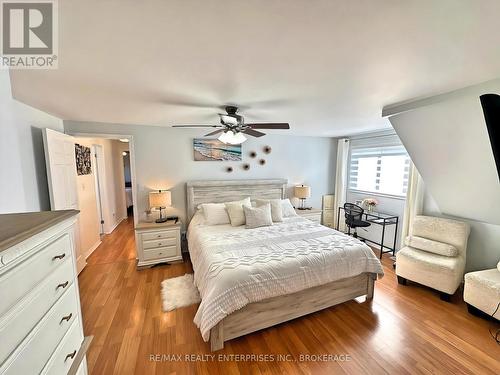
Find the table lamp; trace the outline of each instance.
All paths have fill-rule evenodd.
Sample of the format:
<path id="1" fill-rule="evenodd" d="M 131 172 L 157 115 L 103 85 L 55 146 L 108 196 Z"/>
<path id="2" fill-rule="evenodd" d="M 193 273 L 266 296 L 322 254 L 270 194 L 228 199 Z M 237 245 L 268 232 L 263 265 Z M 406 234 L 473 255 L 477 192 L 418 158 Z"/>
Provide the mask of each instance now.
<path id="1" fill-rule="evenodd" d="M 294 191 L 294 193 L 295 197 L 299 198 L 301 203 L 300 202 L 300 207 L 298 207 L 299 210 L 303 210 L 312 209 L 309 207 L 305 207 L 305 200 L 311 196 L 311 190 L 309 186 L 302 185 L 300 186 L 295 186 Z"/>
<path id="2" fill-rule="evenodd" d="M 166 190 L 160 190 L 154 191 L 149 193 L 149 202 L 150 208 L 159 208 L 160 213 L 158 219 L 154 222 L 159 223 L 167 222 L 168 218 L 162 216 L 162 210 L 171 205 L 171 192 Z"/>

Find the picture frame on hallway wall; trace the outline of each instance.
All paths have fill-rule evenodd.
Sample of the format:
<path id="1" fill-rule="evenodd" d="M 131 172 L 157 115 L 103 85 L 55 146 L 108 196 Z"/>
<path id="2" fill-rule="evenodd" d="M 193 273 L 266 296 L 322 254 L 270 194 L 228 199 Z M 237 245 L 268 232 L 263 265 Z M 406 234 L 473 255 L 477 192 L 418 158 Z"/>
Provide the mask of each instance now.
<path id="1" fill-rule="evenodd" d="M 76 163 L 77 175 L 88 175 L 92 173 L 91 162 L 91 152 L 90 148 L 79 144 L 75 144 L 75 157 Z"/>

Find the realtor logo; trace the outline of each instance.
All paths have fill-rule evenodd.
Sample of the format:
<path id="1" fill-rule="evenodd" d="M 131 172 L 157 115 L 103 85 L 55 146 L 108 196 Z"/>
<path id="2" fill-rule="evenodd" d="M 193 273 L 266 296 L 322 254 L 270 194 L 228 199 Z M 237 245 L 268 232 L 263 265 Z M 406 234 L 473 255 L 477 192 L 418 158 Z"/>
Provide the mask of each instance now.
<path id="1" fill-rule="evenodd" d="M 26 1 L 4 0 L 1 3 L 2 38 L 1 36 L 2 48 L 1 66 L 10 68 L 21 69 L 53 69 L 57 67 L 57 5 L 56 1 L 45 0 L 33 1 Z"/>

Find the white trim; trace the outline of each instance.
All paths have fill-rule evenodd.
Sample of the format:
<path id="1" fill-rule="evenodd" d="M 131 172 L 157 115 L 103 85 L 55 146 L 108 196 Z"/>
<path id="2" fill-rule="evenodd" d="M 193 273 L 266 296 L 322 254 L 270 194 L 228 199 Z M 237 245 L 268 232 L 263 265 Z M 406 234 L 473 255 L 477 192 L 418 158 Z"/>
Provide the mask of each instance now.
<path id="1" fill-rule="evenodd" d="M 86 253 L 84 257 L 85 257 L 86 260 L 101 244 L 103 242 L 100 240 L 98 240 Z"/>
<path id="2" fill-rule="evenodd" d="M 487 81 L 448 92 L 432 96 L 415 98 L 391 104 L 384 106 L 382 110 L 382 117 L 386 117 L 395 115 L 422 107 L 439 103 L 444 101 L 461 97 L 470 93 L 476 94 L 478 89 L 481 89 L 483 85 L 495 84 L 500 81 L 498 78 L 493 80 Z M 481 90 L 481 92 L 486 92 L 485 90 Z"/>
<path id="3" fill-rule="evenodd" d="M 354 193 L 371 195 L 376 196 L 389 198 L 401 200 L 406 200 L 406 196 L 404 195 L 396 195 L 388 194 L 377 192 L 373 192 L 360 190 L 348 188 L 347 191 L 350 192 Z"/>
<path id="4" fill-rule="evenodd" d="M 127 219 L 126 215 L 125 217 L 122 218 L 118 220 L 115 224 L 110 230 L 110 231 L 104 233 L 107 234 L 111 234 L 123 220 Z"/>

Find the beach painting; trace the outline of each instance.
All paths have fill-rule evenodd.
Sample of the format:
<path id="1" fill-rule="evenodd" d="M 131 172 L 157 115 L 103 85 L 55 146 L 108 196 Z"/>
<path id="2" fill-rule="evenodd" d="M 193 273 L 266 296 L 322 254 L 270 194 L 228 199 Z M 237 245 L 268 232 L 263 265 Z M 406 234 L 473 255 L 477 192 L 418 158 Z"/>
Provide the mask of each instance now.
<path id="1" fill-rule="evenodd" d="M 242 157 L 241 144 L 235 145 L 225 144 L 216 139 L 195 138 L 193 141 L 194 155 L 194 161 L 241 161 Z"/>

